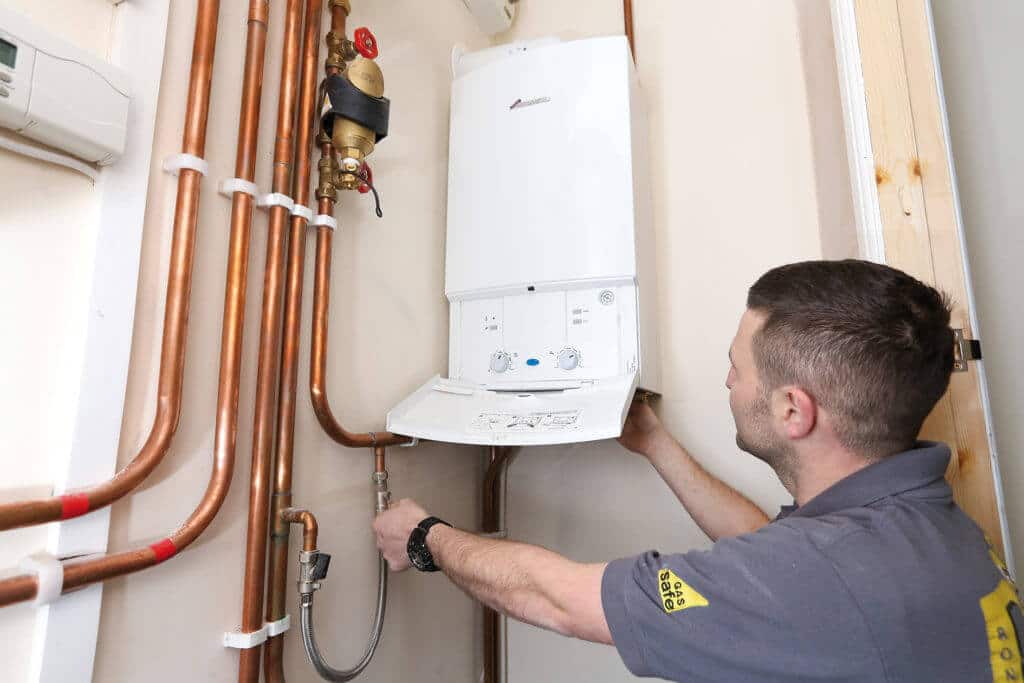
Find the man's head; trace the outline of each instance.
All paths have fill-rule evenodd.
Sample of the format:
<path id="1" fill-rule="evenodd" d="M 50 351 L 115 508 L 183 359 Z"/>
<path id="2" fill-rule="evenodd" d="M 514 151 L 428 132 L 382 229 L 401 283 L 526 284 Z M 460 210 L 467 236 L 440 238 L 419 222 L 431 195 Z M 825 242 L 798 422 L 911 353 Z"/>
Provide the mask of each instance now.
<path id="1" fill-rule="evenodd" d="M 949 304 L 938 291 L 896 269 L 868 262 L 849 260 L 804 262 L 780 267 L 767 272 L 750 288 L 746 310 L 729 354 L 732 364 L 727 382 L 740 447 L 771 464 L 785 481 L 793 472 L 798 444 L 812 436 L 835 440 L 844 450 L 871 461 L 911 447 L 926 416 L 946 390 L 954 360 Z"/>

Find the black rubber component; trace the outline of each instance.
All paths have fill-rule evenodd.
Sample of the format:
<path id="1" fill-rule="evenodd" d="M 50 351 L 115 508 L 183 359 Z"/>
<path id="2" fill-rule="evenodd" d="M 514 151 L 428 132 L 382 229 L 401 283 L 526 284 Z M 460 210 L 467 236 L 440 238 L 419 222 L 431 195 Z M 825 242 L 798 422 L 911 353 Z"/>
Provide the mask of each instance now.
<path id="1" fill-rule="evenodd" d="M 323 130 L 332 136 L 334 120 L 339 116 L 353 121 L 374 131 L 376 135 L 376 142 L 384 139 L 388 133 L 388 126 L 390 101 L 385 97 L 377 98 L 366 94 L 350 82 L 345 76 L 331 75 L 326 80 L 325 88 L 331 107 L 322 117 Z"/>
<path id="2" fill-rule="evenodd" d="M 331 559 L 331 555 L 323 552 L 319 552 L 314 562 L 310 577 L 312 581 L 318 581 L 322 580 L 326 577 Z"/>

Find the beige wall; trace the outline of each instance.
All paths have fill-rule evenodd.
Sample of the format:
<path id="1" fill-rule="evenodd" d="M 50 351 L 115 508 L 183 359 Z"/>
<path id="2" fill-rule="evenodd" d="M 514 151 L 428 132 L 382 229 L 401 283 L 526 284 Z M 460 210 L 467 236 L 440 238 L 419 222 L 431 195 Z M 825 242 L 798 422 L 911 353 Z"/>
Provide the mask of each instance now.
<path id="1" fill-rule="evenodd" d="M 728 348 L 750 284 L 764 270 L 785 262 L 822 256 L 819 226 L 852 225 L 847 183 L 836 189 L 834 183 L 845 178 L 845 156 L 827 3 L 738 1 L 726 3 L 638 0 L 634 2 L 638 69 L 649 109 L 654 211 L 658 243 L 664 391 L 659 413 L 672 431 L 709 469 L 773 512 L 787 498 L 770 469 L 737 450 L 724 386 Z M 611 441 L 598 444 L 528 450 L 513 463 L 510 476 L 509 527 L 513 537 L 545 545 L 582 561 L 601 561 L 657 548 L 668 553 L 704 546 L 708 542 L 649 466 Z M 631 678 L 612 648 L 573 641 L 513 623 L 509 628 L 510 679 L 513 683 L 612 682 Z M 590 3 L 582 14 L 577 3 L 526 3 L 512 38 L 557 34 L 568 37 L 622 33 L 621 3 L 615 0 Z M 825 179 L 817 178 L 815 161 L 826 164 Z"/>
<path id="2" fill-rule="evenodd" d="M 374 155 L 375 176 L 384 203 L 385 219 L 375 219 L 368 196 L 344 194 L 335 244 L 330 371 L 333 407 L 352 429 L 380 429 L 385 411 L 446 363 L 446 307 L 443 296 L 443 240 L 447 146 L 447 107 L 450 47 L 457 41 L 485 44 L 457 2 L 437 6 L 402 0 L 390 3 L 354 2 L 353 26 L 370 25 L 381 40 L 381 62 L 392 104 L 391 134 Z M 94 679 L 104 682 L 135 680 L 139 671 L 156 672 L 156 680 L 190 680 L 200 673 L 212 680 L 232 680 L 238 654 L 221 646 L 221 632 L 237 627 L 240 614 L 256 349 L 262 292 L 266 215 L 259 214 L 253 229 L 236 473 L 228 499 L 212 526 L 188 552 L 153 570 L 107 583 Z M 189 514 L 209 475 L 228 229 L 228 200 L 214 193 L 216 179 L 232 176 L 241 79 L 246 3 L 222 3 L 207 156 L 213 168 L 202 197 L 181 427 L 165 462 L 130 501 L 114 509 L 110 547 L 119 548 L 173 529 Z M 295 501 L 315 511 L 321 519 L 320 547 L 335 557 L 330 577 L 317 597 L 319 636 L 327 654 L 338 667 L 351 662 L 363 652 L 374 600 L 376 557 L 369 528 L 373 509 L 370 454 L 334 446 L 315 422 L 308 401 L 308 330 L 311 278 L 307 277 L 296 448 Z M 367 682 L 413 679 L 469 681 L 476 667 L 475 608 L 458 590 L 428 577 L 405 573 L 392 579 L 384 642 L 365 675 Z M 168 230 L 162 197 L 171 179 L 155 177 L 147 219 L 132 364 L 119 459 L 126 461 L 144 441 L 153 411 L 153 392 L 161 327 Z M 394 494 L 417 497 L 441 514 L 472 527 L 476 522 L 479 451 L 432 446 L 393 452 L 389 465 Z M 195 2 L 172 4 L 154 159 L 179 150 Z M 261 116 L 259 186 L 269 186 L 284 3 L 273 3 Z M 297 626 L 286 637 L 286 669 L 294 682 L 319 680 L 305 660 Z M 298 611 L 291 579 L 289 612 L 297 619 Z M 312 242 L 306 273 L 312 274 Z"/>
<path id="3" fill-rule="evenodd" d="M 852 224 L 847 183 L 838 188 L 833 183 L 845 179 L 845 156 L 827 3 L 750 1 L 723 3 L 640 0 L 634 3 L 638 67 L 649 110 L 652 191 L 658 246 L 659 307 L 665 377 L 660 413 L 670 428 L 708 468 L 771 511 L 787 499 L 771 470 L 736 450 L 725 387 L 726 355 L 747 289 L 762 271 L 779 263 L 822 256 L 819 229 Z M 509 525 L 513 538 L 539 543 L 581 560 L 600 561 L 653 549 L 676 553 L 709 544 L 650 467 L 612 442 L 527 451 L 513 463 L 510 478 Z M 612 648 L 573 641 L 518 625 L 509 626 L 510 678 L 514 683 L 605 682 L 630 680 L 630 676 Z M 525 38 L 553 34 L 569 37 L 622 33 L 622 3 L 608 0 L 590 4 L 585 15 L 575 3 L 527 3 L 512 37 Z M 825 159 L 825 169 L 816 173 L 815 159 Z"/>
<path id="4" fill-rule="evenodd" d="M 818 234 L 826 225 L 852 222 L 847 199 L 833 188 L 845 172 L 826 3 L 815 0 L 716 3 L 636 0 L 639 70 L 649 108 L 665 381 L 661 412 L 668 425 L 715 472 L 771 510 L 786 498 L 769 469 L 736 451 L 724 385 L 726 351 L 750 281 L 774 264 L 846 250 Z M 459 3 L 387 2 L 356 2 L 354 25 L 368 24 L 378 33 L 392 110 L 391 136 L 374 155 L 386 218 L 373 219 L 366 196 L 347 197 L 339 215 L 344 229 L 336 237 L 330 373 L 335 408 L 354 429 L 379 428 L 384 412 L 446 363 L 447 309 L 442 293 L 449 47 L 459 41 L 475 48 L 486 44 Z M 265 216 L 259 217 L 253 231 L 237 472 L 224 510 L 193 548 L 159 568 L 107 583 L 95 673 L 96 681 L 195 679 L 231 680 L 238 656 L 220 646 L 220 634 L 239 623 L 256 337 L 262 286 Z M 232 175 L 246 3 L 223 3 L 207 156 L 213 168 L 202 197 L 182 421 L 171 453 L 138 494 L 115 507 L 110 546 L 117 549 L 164 534 L 184 520 L 201 493 L 209 473 L 226 250 L 228 201 L 214 193 L 216 179 Z M 509 510 L 512 535 L 584 560 L 605 560 L 655 547 L 674 552 L 707 543 L 648 466 L 610 443 L 523 451 L 511 469 Z M 368 454 L 336 447 L 321 433 L 304 398 L 298 410 L 295 499 L 321 515 L 321 548 L 336 555 L 331 575 L 317 598 L 321 640 L 336 665 L 352 661 L 362 650 L 372 608 L 375 565 L 368 525 L 371 515 Z M 439 577 L 408 573 L 394 577 L 384 640 L 363 681 L 474 681 L 480 664 L 477 607 Z M 167 221 L 172 180 L 154 172 L 149 200 L 120 462 L 129 460 L 146 437 L 153 410 L 169 235 Z M 433 512 L 471 529 L 477 522 L 480 450 L 436 445 L 393 453 L 390 466 L 395 495 L 415 497 Z M 512 626 L 509 637 L 511 682 L 626 681 L 629 677 L 612 649 L 572 642 L 527 627 Z M 179 149 L 195 2 L 174 2 L 172 7 L 153 163 Z M 556 33 L 566 38 L 621 33 L 622 13 L 618 0 L 578 3 L 523 0 L 518 25 L 503 40 Z M 274 3 L 262 118 L 260 184 L 269 179 L 282 6 Z M 287 639 L 286 668 L 292 681 L 315 681 L 294 629 Z M 309 299 L 307 295 L 300 372 L 303 399 L 307 374 Z M 33 417 L 39 410 L 25 403 L 13 416 Z M 45 473 L 23 474 L 27 483 L 46 484 Z M 29 472 L 7 460 L 3 471 Z M 19 258 L 30 259 L 38 246 L 19 251 Z"/>
<path id="5" fill-rule="evenodd" d="M 1021 227 L 1024 216 L 1024 137 L 1019 126 L 1024 117 L 1024 94 L 1019 87 L 1019 65 L 1024 63 L 1024 48 L 1019 39 L 1019 28 L 1024 20 L 1024 5 L 1013 0 L 991 0 L 982 4 L 934 0 L 933 11 L 968 251 L 991 403 L 1012 547 L 1014 551 L 1018 579 L 1024 566 L 1024 501 L 1018 493 L 1024 485 L 1024 460 L 1019 456 L 1024 439 L 1024 365 L 1018 352 L 1024 335 L 1024 319 L 1017 313 L 1024 288 L 1024 271 L 1020 266 L 1024 243 Z"/>

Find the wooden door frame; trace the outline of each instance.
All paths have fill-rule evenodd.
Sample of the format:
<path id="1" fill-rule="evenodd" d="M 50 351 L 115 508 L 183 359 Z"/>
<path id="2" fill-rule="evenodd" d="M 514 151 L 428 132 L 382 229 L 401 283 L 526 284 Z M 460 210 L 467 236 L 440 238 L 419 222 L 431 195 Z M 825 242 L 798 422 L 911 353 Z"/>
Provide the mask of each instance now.
<path id="1" fill-rule="evenodd" d="M 977 339 L 978 329 L 961 213 L 933 25 L 930 0 L 830 0 L 860 257 L 898 267 L 950 294 L 953 303 L 952 326 L 963 330 L 966 338 Z M 958 503 L 981 527 L 1014 572 L 984 367 L 980 360 L 969 362 L 967 372 L 954 372 L 948 391 L 926 422 L 922 436 L 949 443 L 953 452 L 948 477 Z"/>

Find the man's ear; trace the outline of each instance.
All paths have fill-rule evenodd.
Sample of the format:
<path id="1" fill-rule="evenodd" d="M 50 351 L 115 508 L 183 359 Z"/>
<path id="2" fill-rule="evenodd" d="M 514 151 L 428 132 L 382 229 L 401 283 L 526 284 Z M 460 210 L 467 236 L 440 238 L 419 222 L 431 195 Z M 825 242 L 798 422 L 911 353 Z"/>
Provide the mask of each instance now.
<path id="1" fill-rule="evenodd" d="M 773 418 L 778 428 L 787 438 L 795 440 L 806 437 L 815 427 L 818 417 L 818 408 L 815 400 L 808 392 L 796 385 L 786 385 L 775 389 L 772 393 L 771 406 Z"/>

